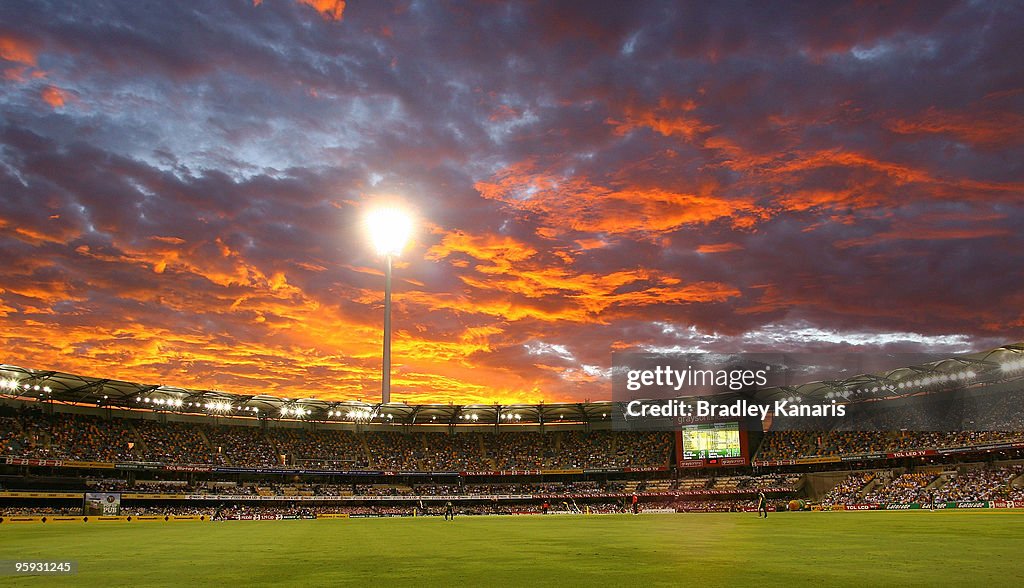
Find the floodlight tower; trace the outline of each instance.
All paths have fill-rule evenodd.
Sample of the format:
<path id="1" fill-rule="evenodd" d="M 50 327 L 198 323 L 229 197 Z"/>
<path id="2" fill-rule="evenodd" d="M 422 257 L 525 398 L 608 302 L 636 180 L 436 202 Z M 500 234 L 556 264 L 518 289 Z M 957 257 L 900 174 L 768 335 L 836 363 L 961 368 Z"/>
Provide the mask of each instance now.
<path id="1" fill-rule="evenodd" d="M 374 246 L 379 254 L 385 257 L 384 335 L 383 342 L 382 375 L 381 403 L 390 403 L 391 341 L 391 303 L 393 258 L 400 254 L 406 243 L 412 230 L 412 220 L 408 214 L 398 208 L 386 207 L 372 210 L 366 218 L 367 226 Z"/>

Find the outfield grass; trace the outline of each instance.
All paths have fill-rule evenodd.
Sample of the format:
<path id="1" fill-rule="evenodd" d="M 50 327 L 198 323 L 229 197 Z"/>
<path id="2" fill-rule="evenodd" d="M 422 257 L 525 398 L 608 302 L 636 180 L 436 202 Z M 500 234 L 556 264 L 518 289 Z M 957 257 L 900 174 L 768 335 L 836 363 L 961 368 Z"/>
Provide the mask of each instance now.
<path id="1" fill-rule="evenodd" d="M 775 514 L 765 522 L 752 514 L 720 514 L 490 517 L 461 517 L 450 523 L 437 518 L 294 521 L 237 521 L 210 523 L 6 524 L 0 529 L 0 559 L 77 559 L 80 571 L 73 577 L 3 577 L 0 585 L 148 586 L 219 585 L 226 587 L 272 585 L 532 586 L 784 585 L 933 586 L 939 585 L 1024 586 L 1024 512 L 1000 511 L 805 513 Z"/>

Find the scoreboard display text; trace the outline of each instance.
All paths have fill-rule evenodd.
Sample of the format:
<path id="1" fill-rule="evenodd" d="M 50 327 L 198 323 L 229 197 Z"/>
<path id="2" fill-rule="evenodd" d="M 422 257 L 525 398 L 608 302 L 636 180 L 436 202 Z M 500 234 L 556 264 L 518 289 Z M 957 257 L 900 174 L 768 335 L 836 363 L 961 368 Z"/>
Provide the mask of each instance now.
<path id="1" fill-rule="evenodd" d="M 683 456 L 684 460 L 710 460 L 742 456 L 739 422 L 682 426 L 681 432 Z"/>

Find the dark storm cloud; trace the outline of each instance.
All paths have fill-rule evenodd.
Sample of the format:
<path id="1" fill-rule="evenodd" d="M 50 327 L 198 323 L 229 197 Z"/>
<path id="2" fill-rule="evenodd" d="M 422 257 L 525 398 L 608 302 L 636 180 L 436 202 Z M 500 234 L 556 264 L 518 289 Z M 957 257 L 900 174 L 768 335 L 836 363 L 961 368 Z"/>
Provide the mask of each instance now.
<path id="1" fill-rule="evenodd" d="M 360 216 L 378 198 L 400 197 L 418 214 L 419 229 L 396 274 L 396 382 L 406 400 L 497 400 L 605 398 L 612 349 L 799 350 L 861 348 L 953 352 L 1021 339 L 1024 164 L 1024 75 L 1019 60 L 1024 12 L 1016 4 L 955 2 L 839 3 L 349 2 L 341 10 L 332 3 L 240 0 L 200 4 L 153 2 L 5 2 L 0 8 L 0 190 L 0 318 L 11 363 L 185 385 L 363 397 L 373 392 L 379 347 L 380 261 L 366 246 Z"/>

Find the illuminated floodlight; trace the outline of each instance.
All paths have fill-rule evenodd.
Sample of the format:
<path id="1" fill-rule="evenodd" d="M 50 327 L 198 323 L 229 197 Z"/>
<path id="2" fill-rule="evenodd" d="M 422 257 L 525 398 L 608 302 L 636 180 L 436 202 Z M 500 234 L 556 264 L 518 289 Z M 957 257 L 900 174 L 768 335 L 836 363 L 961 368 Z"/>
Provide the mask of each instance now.
<path id="1" fill-rule="evenodd" d="M 381 399 L 383 404 L 390 403 L 391 354 L 391 310 L 392 264 L 393 258 L 400 255 L 412 232 L 412 219 L 409 214 L 397 207 L 381 207 L 372 210 L 367 214 L 365 221 L 372 243 L 379 254 L 385 257 L 384 324 L 384 332 L 382 366 Z"/>
<path id="2" fill-rule="evenodd" d="M 383 207 L 372 210 L 368 213 L 365 220 L 368 231 L 373 245 L 379 254 L 386 256 L 397 256 L 401 254 L 412 232 L 412 218 L 407 212 L 395 207 Z"/>

